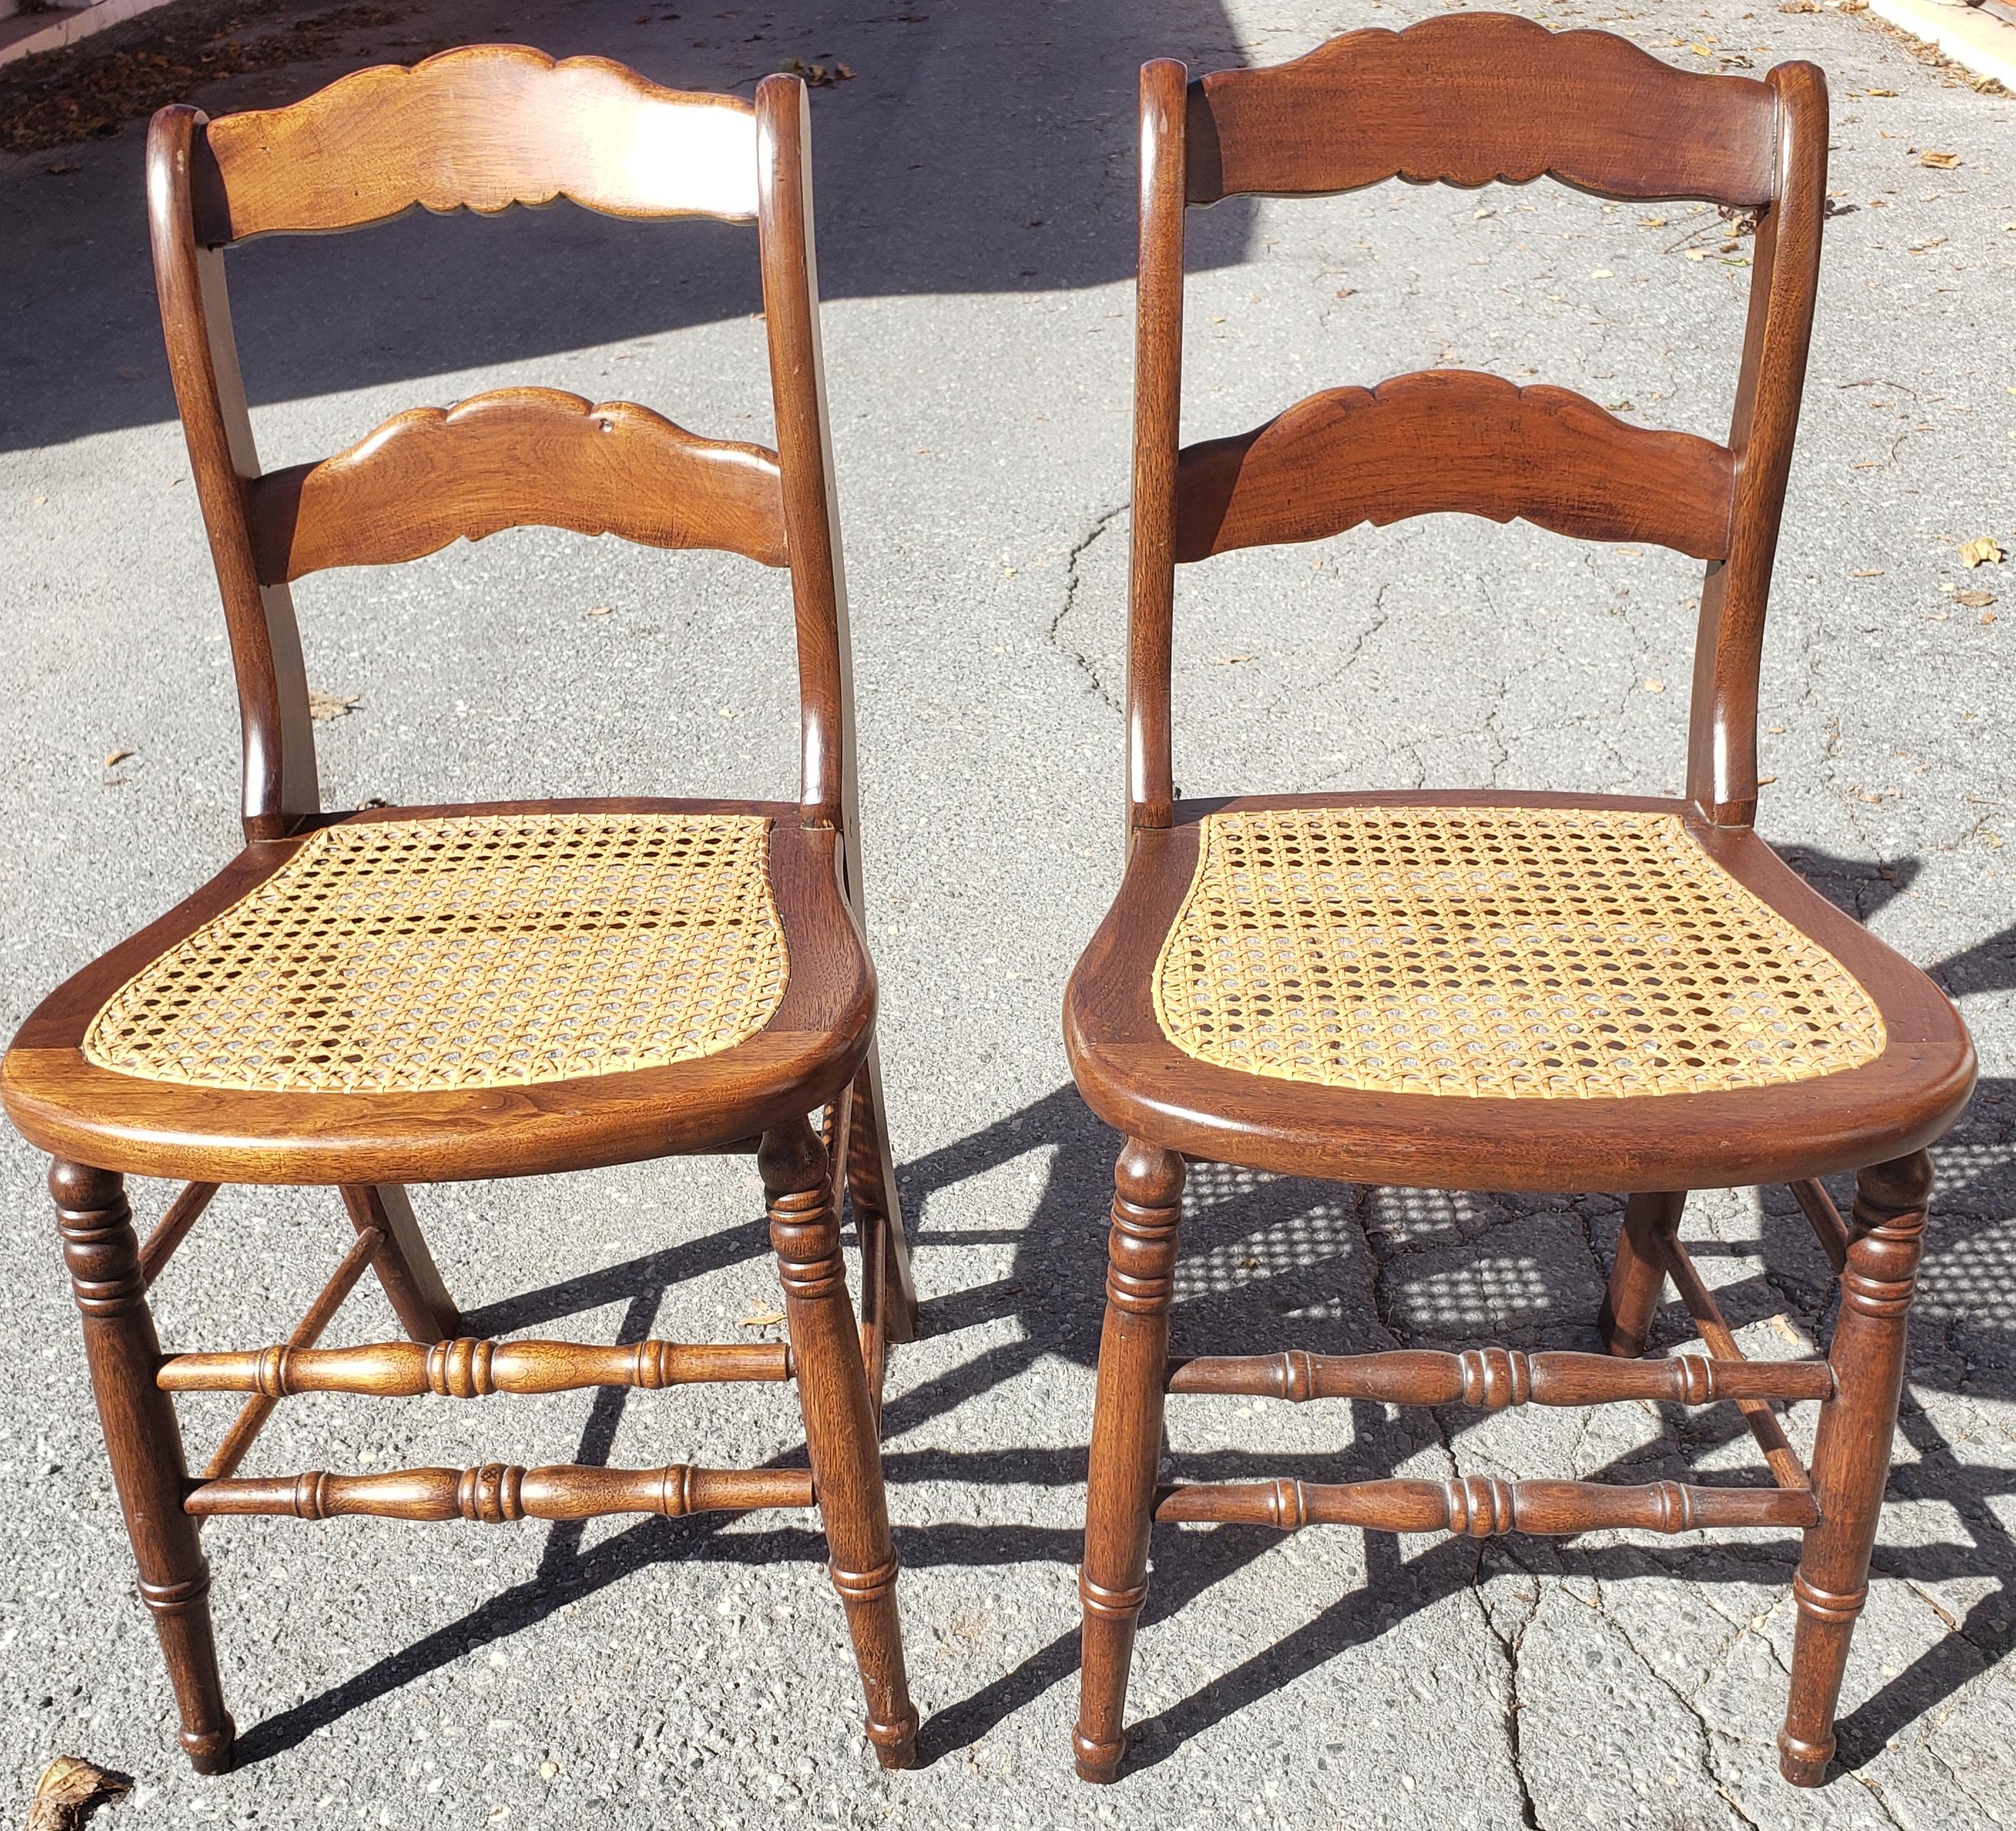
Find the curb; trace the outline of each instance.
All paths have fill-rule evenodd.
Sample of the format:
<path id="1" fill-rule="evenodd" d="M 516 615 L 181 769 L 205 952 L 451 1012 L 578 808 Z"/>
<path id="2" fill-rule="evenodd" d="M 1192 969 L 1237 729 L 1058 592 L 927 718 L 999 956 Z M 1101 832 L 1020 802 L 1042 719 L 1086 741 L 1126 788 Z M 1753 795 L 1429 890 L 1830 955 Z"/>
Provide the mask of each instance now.
<path id="1" fill-rule="evenodd" d="M 97 3 L 52 15 L 16 14 L 0 25 L 0 67 L 38 53 L 62 49 L 161 5 L 171 3 L 171 0 L 97 0 Z M 10 30 L 20 34 L 9 38 L 5 36 Z M 38 20 L 47 20 L 47 23 L 34 24 Z"/>
<path id="2" fill-rule="evenodd" d="M 2016 26 L 1996 13 L 1950 0 L 1868 0 L 1869 12 L 1914 38 L 1929 42 L 1946 56 L 1977 74 L 1998 80 L 2013 93 L 2016 93 Z"/>

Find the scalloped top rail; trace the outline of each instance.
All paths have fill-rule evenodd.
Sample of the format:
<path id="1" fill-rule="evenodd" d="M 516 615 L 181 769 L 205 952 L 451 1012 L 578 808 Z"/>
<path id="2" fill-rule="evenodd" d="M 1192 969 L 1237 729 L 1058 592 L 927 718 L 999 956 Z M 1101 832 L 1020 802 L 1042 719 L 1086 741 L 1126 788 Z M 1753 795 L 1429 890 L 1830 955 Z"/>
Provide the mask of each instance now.
<path id="1" fill-rule="evenodd" d="M 1394 178 L 1470 187 L 1550 176 L 1575 188 L 1622 199 L 1702 199 L 1732 205 L 1762 206 L 1775 196 L 1777 112 L 1773 87 L 1755 79 L 1680 70 L 1617 35 L 1586 29 L 1555 34 L 1529 20 L 1504 14 L 1459 14 L 1429 19 L 1399 31 L 1376 27 L 1348 33 L 1284 65 L 1212 73 L 1190 85 L 1186 201 L 1204 205 L 1238 193 L 1290 195 L 1344 193 Z"/>
<path id="2" fill-rule="evenodd" d="M 449 50 L 411 67 L 387 65 L 359 70 L 288 106 L 226 116 L 208 123 L 206 136 L 214 168 L 197 186 L 200 240 L 212 247 L 262 234 L 339 232 L 391 219 L 417 206 L 439 214 L 465 208 L 484 215 L 565 198 L 603 214 L 643 218 L 699 215 L 753 222 L 758 212 L 758 132 L 752 106 L 738 97 L 688 93 L 660 87 L 608 59 L 582 56 L 559 61 L 527 47 L 490 44 Z"/>
<path id="3" fill-rule="evenodd" d="M 477 395 L 448 409 L 423 406 L 398 413 L 344 453 L 255 478 L 248 488 L 248 505 L 260 582 L 278 585 L 330 567 L 402 562 L 435 552 L 459 538 L 479 539 L 510 527 L 538 524 L 667 548 L 707 547 L 735 551 L 773 568 L 787 561 L 781 485 L 776 456 L 762 446 L 702 439 L 643 406 L 623 402 L 595 405 L 564 391 L 521 387 Z"/>
<path id="4" fill-rule="evenodd" d="M 1188 562 L 1251 545 L 1321 539 L 1368 521 L 1379 526 L 1428 512 L 1467 512 L 1504 523 L 1517 517 L 1577 539 L 1659 543 L 1702 560 L 1727 557 L 1735 461 L 1728 449 L 1694 434 L 1630 426 L 1573 391 L 1543 384 L 1525 388 L 1481 372 L 1416 372 L 1367 389 L 1345 387 L 1308 397 L 1255 431 L 1184 448 L 1177 461 L 1175 559 Z"/>

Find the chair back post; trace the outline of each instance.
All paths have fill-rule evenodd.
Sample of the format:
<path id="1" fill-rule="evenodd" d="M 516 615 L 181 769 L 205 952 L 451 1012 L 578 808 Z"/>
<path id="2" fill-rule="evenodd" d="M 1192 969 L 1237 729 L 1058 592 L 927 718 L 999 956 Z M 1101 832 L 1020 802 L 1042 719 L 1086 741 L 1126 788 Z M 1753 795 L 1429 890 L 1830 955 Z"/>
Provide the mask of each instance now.
<path id="1" fill-rule="evenodd" d="M 801 728 L 801 805 L 805 824 L 841 831 L 849 899 L 859 915 L 860 877 L 851 655 L 845 580 L 823 362 L 810 163 L 808 95 L 802 80 L 776 74 L 763 80 L 756 92 L 761 276 L 798 659 Z"/>
<path id="2" fill-rule="evenodd" d="M 1174 798 L 1171 712 L 1172 627 L 1185 261 L 1188 74 L 1184 64 L 1165 58 L 1146 63 L 1140 74 L 1139 232 L 1126 701 L 1128 723 L 1128 832 L 1171 825 Z"/>
<path id="3" fill-rule="evenodd" d="M 1727 559 L 1707 566 L 1695 647 L 1687 794 L 1713 824 L 1749 826 L 1754 820 L 1757 796 L 1756 719 L 1766 611 L 1804 384 L 1817 286 L 1826 190 L 1828 115 L 1824 74 L 1810 62 L 1779 65 L 1766 74 L 1777 102 L 1773 195 L 1758 219 L 1745 338 L 1728 446 L 1737 459 Z"/>
<path id="4" fill-rule="evenodd" d="M 242 824 L 248 842 L 284 837 L 313 818 L 320 806 L 314 741 L 299 629 L 287 586 L 260 582 L 246 492 L 261 473 L 232 333 L 221 248 L 199 235 L 198 196 L 217 186 L 201 110 L 182 103 L 163 108 L 152 120 L 146 146 L 146 181 L 150 239 L 170 371 L 225 609 L 240 709 L 243 753 Z"/>

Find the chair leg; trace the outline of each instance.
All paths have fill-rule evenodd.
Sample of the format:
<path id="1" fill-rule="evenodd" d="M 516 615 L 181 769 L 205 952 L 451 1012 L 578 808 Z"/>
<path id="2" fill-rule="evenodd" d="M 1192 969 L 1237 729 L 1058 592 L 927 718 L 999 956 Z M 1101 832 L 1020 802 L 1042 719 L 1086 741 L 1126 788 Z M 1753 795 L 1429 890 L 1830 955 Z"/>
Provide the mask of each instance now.
<path id="1" fill-rule="evenodd" d="M 802 1119 L 765 1134 L 758 1163 L 765 1189 L 815 1488 L 830 1548 L 830 1574 L 844 1606 L 868 1707 L 867 1735 L 884 1768 L 906 1768 L 914 1762 L 918 1716 L 909 1696 L 895 1591 L 898 1561 L 890 1537 L 877 1433 L 854 1315 L 848 1299 L 838 1227 L 823 1150 L 809 1124 Z"/>
<path id="2" fill-rule="evenodd" d="M 197 1522 L 182 1510 L 189 1473 L 173 1400 L 155 1383 L 162 1356 L 149 1307 L 122 1176 L 59 1159 L 52 1164 L 49 1180 L 110 1462 L 139 1573 L 139 1591 L 153 1617 L 178 1703 L 182 1745 L 197 1772 L 221 1774 L 231 1766 L 236 1726 L 224 1703 L 209 1606 L 210 1571 L 200 1546 Z"/>
<path id="3" fill-rule="evenodd" d="M 1114 1781 L 1125 1750 L 1125 1695 L 1138 1617 L 1145 1601 L 1150 1532 L 1161 1435 L 1170 1308 L 1185 1166 L 1179 1155 L 1129 1139 L 1116 1165 L 1106 1313 L 1100 1350 L 1089 1471 L 1085 1548 L 1078 1584 L 1083 1613 L 1079 1715 L 1073 1739 L 1077 1772 L 1088 1782 Z"/>
<path id="4" fill-rule="evenodd" d="M 916 1300 L 896 1187 L 877 1050 L 873 1043 L 855 1082 L 847 1177 L 856 1216 L 866 1278 L 871 1252 L 883 1274 L 883 1332 L 885 1342 L 905 1343 L 916 1339 Z"/>
<path id="5" fill-rule="evenodd" d="M 1835 1749 L 1834 1717 L 1853 1627 L 1867 1599 L 1868 1570 L 1885 1487 L 1904 1368 L 1908 1315 L 1921 1247 L 1932 1170 L 1925 1153 L 1919 1152 L 1860 1173 L 1841 1286 L 1841 1304 L 1829 1353 L 1836 1390 L 1822 1406 L 1812 1472 L 1820 1523 L 1808 1531 L 1794 1589 L 1798 1611 L 1789 1704 L 1779 1741 L 1781 1772 L 1795 1786 L 1818 1786 Z"/>
<path id="6" fill-rule="evenodd" d="M 453 1339 L 462 1332 L 460 1310 L 448 1292 L 417 1223 L 407 1191 L 401 1185 L 344 1185 L 340 1192 L 354 1224 L 360 1232 L 373 1227 L 383 1232 L 383 1242 L 373 1261 L 374 1269 L 400 1322 L 414 1341 L 428 1345 Z"/>
<path id="7" fill-rule="evenodd" d="M 1598 1323 L 1606 1350 L 1614 1356 L 1633 1358 L 1642 1354 L 1665 1286 L 1665 1267 L 1660 1243 L 1677 1232 L 1687 1197 L 1687 1191 L 1636 1194 L 1627 1198 L 1624 1222 Z"/>

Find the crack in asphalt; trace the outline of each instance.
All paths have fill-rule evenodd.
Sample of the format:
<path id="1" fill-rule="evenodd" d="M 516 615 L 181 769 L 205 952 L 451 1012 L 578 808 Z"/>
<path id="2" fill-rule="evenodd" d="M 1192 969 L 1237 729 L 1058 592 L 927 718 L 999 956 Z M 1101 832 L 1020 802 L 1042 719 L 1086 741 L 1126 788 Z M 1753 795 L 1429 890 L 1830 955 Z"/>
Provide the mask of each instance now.
<path id="1" fill-rule="evenodd" d="M 1046 631 L 1046 640 L 1073 663 L 1085 676 L 1096 695 L 1117 714 L 1123 712 L 1120 700 L 1107 683 L 1093 657 L 1066 641 L 1061 627 L 1075 608 L 1077 593 L 1080 584 L 1079 564 L 1082 557 L 1105 533 L 1114 521 L 1129 510 L 1129 501 L 1123 501 L 1098 513 L 1086 532 L 1070 548 L 1066 557 L 1063 603 Z"/>

